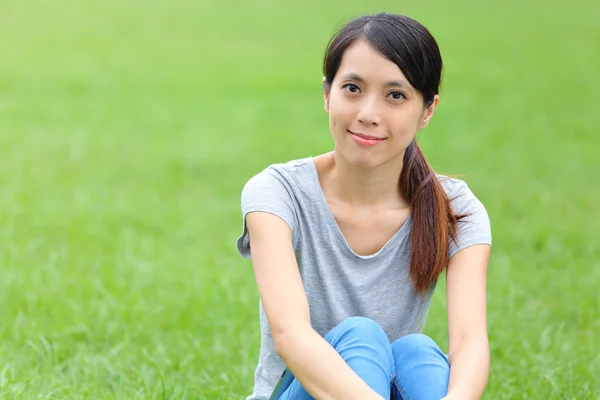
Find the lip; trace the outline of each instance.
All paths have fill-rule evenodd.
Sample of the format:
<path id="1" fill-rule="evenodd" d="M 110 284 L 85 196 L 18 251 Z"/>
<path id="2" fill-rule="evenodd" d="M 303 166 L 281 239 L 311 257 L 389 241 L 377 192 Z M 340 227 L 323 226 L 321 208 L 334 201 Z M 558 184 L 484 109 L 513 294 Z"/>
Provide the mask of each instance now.
<path id="1" fill-rule="evenodd" d="M 386 138 L 383 138 L 367 134 L 363 133 L 355 132 L 348 130 L 347 131 L 347 132 L 353 135 L 355 135 L 364 139 L 371 140 L 383 140 Z"/>
<path id="2" fill-rule="evenodd" d="M 380 138 L 363 134 L 361 133 L 355 133 L 348 130 L 349 131 L 347 131 L 353 140 L 360 145 L 365 146 L 373 146 L 378 144 L 384 141 L 386 139 L 384 138 Z"/>

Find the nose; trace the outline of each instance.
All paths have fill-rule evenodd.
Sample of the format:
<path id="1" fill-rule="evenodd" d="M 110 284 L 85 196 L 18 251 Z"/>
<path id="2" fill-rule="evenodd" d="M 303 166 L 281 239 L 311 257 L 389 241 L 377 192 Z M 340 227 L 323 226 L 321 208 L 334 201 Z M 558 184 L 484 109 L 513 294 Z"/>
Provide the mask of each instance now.
<path id="1" fill-rule="evenodd" d="M 379 126 L 381 118 L 377 110 L 376 103 L 374 99 L 370 100 L 368 99 L 364 99 L 366 100 L 362 103 L 357 116 L 358 121 L 367 126 Z"/>

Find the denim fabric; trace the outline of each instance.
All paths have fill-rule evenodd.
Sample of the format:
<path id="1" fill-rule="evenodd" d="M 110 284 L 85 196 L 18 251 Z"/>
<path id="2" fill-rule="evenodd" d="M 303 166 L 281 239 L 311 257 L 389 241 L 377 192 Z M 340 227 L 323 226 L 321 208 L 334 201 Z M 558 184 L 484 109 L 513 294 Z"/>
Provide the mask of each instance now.
<path id="1" fill-rule="evenodd" d="M 422 334 L 412 334 L 404 336 L 390 343 L 383 329 L 373 320 L 362 317 L 353 317 L 345 320 L 327 334 L 325 338 L 347 363 L 368 385 L 385 399 L 398 400 L 439 400 L 447 394 L 450 367 L 447 357 L 432 339 Z M 312 400 L 312 397 L 295 378 L 278 400 Z"/>

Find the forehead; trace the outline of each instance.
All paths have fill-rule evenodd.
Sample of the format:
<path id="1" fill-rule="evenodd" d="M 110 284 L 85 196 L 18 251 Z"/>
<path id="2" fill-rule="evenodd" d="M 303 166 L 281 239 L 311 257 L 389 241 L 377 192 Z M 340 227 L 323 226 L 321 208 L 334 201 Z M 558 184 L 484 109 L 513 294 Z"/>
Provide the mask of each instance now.
<path id="1" fill-rule="evenodd" d="M 408 81 L 398 66 L 393 62 L 388 59 L 362 39 L 346 49 L 336 76 L 336 78 L 351 74 L 355 74 L 360 76 L 366 81 L 371 83 L 386 82 L 394 80 L 398 80 L 405 81 L 408 86 Z"/>

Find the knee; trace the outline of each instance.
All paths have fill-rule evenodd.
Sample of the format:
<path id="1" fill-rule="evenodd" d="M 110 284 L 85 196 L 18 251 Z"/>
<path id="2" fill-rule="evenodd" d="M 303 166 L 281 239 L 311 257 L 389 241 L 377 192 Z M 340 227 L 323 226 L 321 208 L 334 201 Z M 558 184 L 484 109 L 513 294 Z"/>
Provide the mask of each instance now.
<path id="1" fill-rule="evenodd" d="M 341 340 L 356 342 L 367 342 L 387 347 L 391 353 L 390 343 L 386 334 L 381 326 L 373 320 L 365 317 L 355 316 L 346 319 L 330 331 L 325 337 L 328 342 L 333 343 L 337 342 Z"/>
<path id="2" fill-rule="evenodd" d="M 435 341 L 428 336 L 423 334 L 409 334 L 398 339 L 392 343 L 392 349 L 394 357 L 397 361 L 402 360 L 428 358 L 433 357 L 447 359 Z"/>
<path id="3" fill-rule="evenodd" d="M 433 340 L 424 334 L 411 334 L 400 338 L 392 343 L 392 351 L 395 359 L 396 385 L 407 398 L 423 398 L 440 399 L 447 393 L 449 380 L 450 368 L 447 357 Z"/>
<path id="4" fill-rule="evenodd" d="M 370 318 L 358 316 L 354 316 L 346 319 L 337 326 L 334 331 L 352 332 L 353 336 L 362 337 L 367 337 L 369 338 L 387 336 L 379 324 Z"/>
<path id="5" fill-rule="evenodd" d="M 368 359 L 372 363 L 378 365 L 391 377 L 394 369 L 394 361 L 390 342 L 387 335 L 381 326 L 373 320 L 365 317 L 350 317 L 342 322 L 327 334 L 325 338 L 342 357 L 346 361 L 353 359 L 360 364 L 360 359 Z"/>

